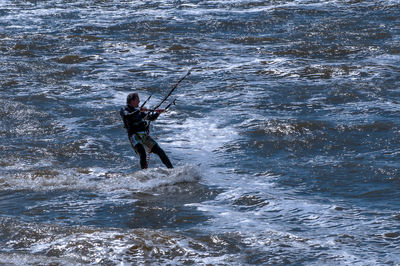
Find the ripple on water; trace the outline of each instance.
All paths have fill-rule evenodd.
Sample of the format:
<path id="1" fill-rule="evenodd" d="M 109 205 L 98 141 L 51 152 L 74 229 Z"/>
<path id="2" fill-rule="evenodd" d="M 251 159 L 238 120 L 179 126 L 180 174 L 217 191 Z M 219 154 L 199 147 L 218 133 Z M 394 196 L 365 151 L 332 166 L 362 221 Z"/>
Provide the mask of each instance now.
<path id="1" fill-rule="evenodd" d="M 0 212 L 3 216 L 0 221 L 0 264 L 135 264 L 394 264 L 398 263 L 398 200 L 399 169 L 398 165 L 399 57 L 398 30 L 399 4 L 394 1 L 156 1 L 0 1 L 0 86 L 0 169 Z M 206 173 L 195 167 L 181 165 L 173 170 L 163 170 L 152 156 L 153 170 L 131 172 L 139 167 L 127 140 L 118 112 L 128 93 L 136 89 L 144 97 L 153 95 L 151 106 L 161 99 L 188 68 L 196 70 L 175 91 L 178 104 L 154 123 L 154 133 L 175 161 L 202 163 Z"/>

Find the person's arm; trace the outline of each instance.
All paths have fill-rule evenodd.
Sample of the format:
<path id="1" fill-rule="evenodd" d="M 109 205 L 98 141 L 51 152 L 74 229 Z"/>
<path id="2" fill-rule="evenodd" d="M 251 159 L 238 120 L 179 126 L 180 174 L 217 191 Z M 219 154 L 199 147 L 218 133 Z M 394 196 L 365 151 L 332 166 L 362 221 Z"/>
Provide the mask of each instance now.
<path id="1" fill-rule="evenodd" d="M 139 114 L 140 110 L 136 109 L 132 112 L 127 111 L 129 110 L 124 109 L 123 112 L 125 116 L 135 116 Z"/>

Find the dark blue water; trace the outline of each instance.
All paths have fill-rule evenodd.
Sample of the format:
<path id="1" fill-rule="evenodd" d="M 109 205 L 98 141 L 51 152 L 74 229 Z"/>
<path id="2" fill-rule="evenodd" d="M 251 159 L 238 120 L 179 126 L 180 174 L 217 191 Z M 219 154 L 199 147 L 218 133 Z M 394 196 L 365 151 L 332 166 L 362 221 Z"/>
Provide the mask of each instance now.
<path id="1" fill-rule="evenodd" d="M 87 1 L 1 1 L 0 10 L 0 263 L 10 265 L 146 264 L 297 265 L 396 265 L 400 263 L 400 172 L 399 168 L 400 148 L 400 3 L 394 1 Z M 119 114 L 128 93 L 137 91 L 143 100 L 152 95 L 148 107 L 155 106 L 190 69 L 192 74 L 185 79 L 167 102 L 177 99 L 177 104 L 152 124 L 151 133 L 176 166 L 173 170 L 165 169 L 156 155 L 151 155 L 150 169 L 142 171 L 127 138 Z"/>

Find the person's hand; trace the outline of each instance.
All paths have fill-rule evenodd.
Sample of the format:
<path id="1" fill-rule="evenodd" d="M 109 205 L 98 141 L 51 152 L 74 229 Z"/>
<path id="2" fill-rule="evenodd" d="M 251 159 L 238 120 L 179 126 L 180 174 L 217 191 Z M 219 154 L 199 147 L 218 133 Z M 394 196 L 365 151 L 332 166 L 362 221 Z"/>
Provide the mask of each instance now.
<path id="1" fill-rule="evenodd" d="M 143 107 L 140 109 L 140 112 L 146 112 L 149 110 L 147 108 Z"/>
<path id="2" fill-rule="evenodd" d="M 159 114 L 160 114 L 166 111 L 164 110 L 166 109 L 158 109 L 154 111 Z"/>

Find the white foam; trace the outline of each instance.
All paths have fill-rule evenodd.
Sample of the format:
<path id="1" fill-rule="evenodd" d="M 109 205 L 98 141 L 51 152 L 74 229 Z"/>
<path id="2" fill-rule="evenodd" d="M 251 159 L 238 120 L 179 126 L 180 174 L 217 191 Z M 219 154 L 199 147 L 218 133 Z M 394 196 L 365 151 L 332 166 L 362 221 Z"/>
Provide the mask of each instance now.
<path id="1" fill-rule="evenodd" d="M 169 126 L 173 126 L 175 131 L 179 132 L 179 134 L 174 134 L 169 137 L 163 137 L 164 140 L 170 142 L 176 149 L 184 151 L 184 155 L 187 160 L 189 156 L 193 156 L 192 160 L 197 162 L 200 158 L 202 164 L 203 163 L 207 164 L 213 161 L 213 152 L 219 149 L 229 142 L 237 138 L 237 132 L 232 126 L 224 126 L 220 120 L 222 118 L 208 117 L 203 118 L 188 118 L 182 125 L 165 125 L 166 129 Z"/>
<path id="2" fill-rule="evenodd" d="M 93 190 L 103 192 L 126 191 L 143 191 L 157 187 L 162 186 L 172 185 L 184 182 L 196 182 L 202 178 L 198 166 L 184 165 L 173 169 L 159 168 L 155 168 L 137 171 L 128 174 L 115 172 L 111 173 L 100 168 L 94 169 L 75 169 L 67 171 L 62 171 L 52 170 L 46 171 L 15 174 L 11 174 L 4 177 L 0 177 L 0 182 L 2 189 L 13 190 L 32 190 L 37 191 L 60 190 Z"/>
<path id="3" fill-rule="evenodd" d="M 7 265 L 43 265 L 45 261 L 47 265 L 69 265 L 74 266 L 79 265 L 83 265 L 83 264 L 71 258 L 60 258 L 42 255 L 36 254 L 13 253 L 0 253 L 0 265 Z"/>

